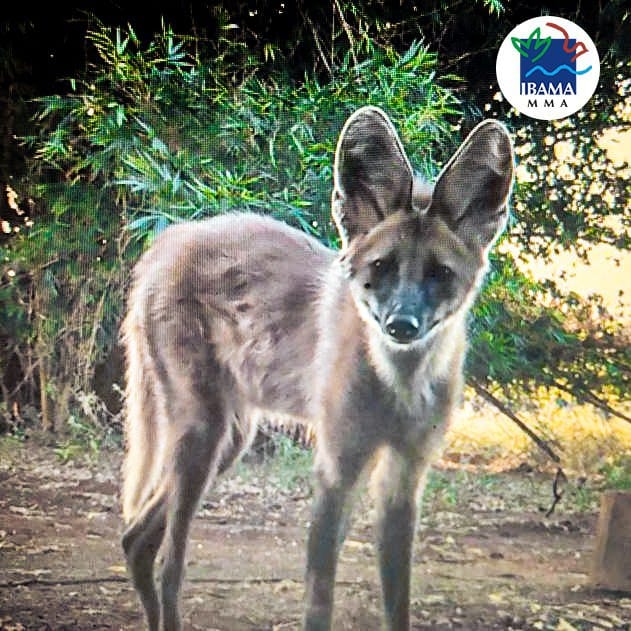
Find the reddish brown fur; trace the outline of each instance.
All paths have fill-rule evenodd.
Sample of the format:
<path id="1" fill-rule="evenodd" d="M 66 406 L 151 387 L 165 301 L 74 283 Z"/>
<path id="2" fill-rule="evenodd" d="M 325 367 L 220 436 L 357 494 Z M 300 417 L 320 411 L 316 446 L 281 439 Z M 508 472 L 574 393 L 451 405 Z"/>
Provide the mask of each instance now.
<path id="1" fill-rule="evenodd" d="M 234 214 L 192 224 L 178 224 L 163 233 L 137 265 L 123 330 L 127 351 L 127 453 L 124 470 L 123 507 L 127 527 L 123 540 L 128 563 L 151 629 L 179 629 L 178 604 L 189 525 L 205 486 L 249 446 L 258 418 L 280 416 L 313 424 L 317 436 L 316 471 L 317 490 L 309 539 L 304 629 L 330 629 L 335 568 L 350 491 L 368 463 L 381 456 L 376 474 L 379 511 L 377 535 L 387 629 L 403 630 L 409 627 L 410 554 L 422 479 L 440 445 L 452 410 L 460 397 L 462 364 L 465 350 L 465 318 L 486 266 L 486 251 L 505 221 L 505 205 L 512 175 L 512 154 L 506 132 L 496 123 L 485 123 L 469 138 L 439 178 L 433 198 L 422 186 L 423 200 L 413 199 L 413 176 L 400 142 L 385 114 L 376 108 L 362 108 L 350 118 L 341 134 L 335 165 L 334 216 L 344 243 L 339 257 L 305 234 L 273 220 L 249 214 Z M 153 565 L 160 546 L 164 556 L 159 596 L 153 582 Z"/>

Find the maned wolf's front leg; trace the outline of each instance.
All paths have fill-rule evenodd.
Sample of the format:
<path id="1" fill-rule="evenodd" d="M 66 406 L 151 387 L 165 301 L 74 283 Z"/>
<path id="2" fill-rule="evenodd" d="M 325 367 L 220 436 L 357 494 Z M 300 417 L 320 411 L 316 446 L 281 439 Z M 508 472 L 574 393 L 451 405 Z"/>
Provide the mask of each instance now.
<path id="1" fill-rule="evenodd" d="M 346 533 L 346 521 L 349 517 L 350 509 L 350 495 L 367 458 L 367 454 L 347 454 L 334 458 L 325 448 L 322 440 L 317 449 L 326 456 L 319 459 L 316 454 L 316 475 L 317 485 L 307 546 L 307 557 L 304 631 L 328 631 L 331 627 L 336 567 L 339 551 Z"/>
<path id="2" fill-rule="evenodd" d="M 320 487 L 316 493 L 308 539 L 307 553 L 306 590 L 306 605 L 304 627 L 305 631 L 329 631 L 331 624 L 334 586 L 337 558 L 344 534 L 343 519 L 348 493 L 346 489 Z"/>
<path id="3" fill-rule="evenodd" d="M 419 469 L 417 463 L 402 456 L 392 450 L 388 450 L 384 454 L 378 470 L 375 473 L 378 485 L 377 490 L 378 516 L 376 526 L 376 534 L 385 618 L 385 628 L 389 631 L 408 631 L 410 623 L 409 609 L 412 550 L 417 514 L 416 510 L 419 482 Z"/>

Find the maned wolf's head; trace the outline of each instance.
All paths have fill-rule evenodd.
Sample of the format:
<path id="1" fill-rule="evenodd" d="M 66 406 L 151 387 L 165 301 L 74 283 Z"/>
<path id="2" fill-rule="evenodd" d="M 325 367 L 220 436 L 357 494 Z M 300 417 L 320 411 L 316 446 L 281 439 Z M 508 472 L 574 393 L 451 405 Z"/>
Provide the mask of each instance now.
<path id="1" fill-rule="evenodd" d="M 506 129 L 499 122 L 487 120 L 474 129 L 440 174 L 432 190 L 418 191 L 413 172 L 395 129 L 383 111 L 373 107 L 364 107 L 353 114 L 343 128 L 337 147 L 334 172 L 333 215 L 342 239 L 342 261 L 351 280 L 351 289 L 360 313 L 369 322 L 376 323 L 387 339 L 400 346 L 423 340 L 454 314 L 469 306 L 486 266 L 488 250 L 506 223 L 507 203 L 513 176 L 513 159 L 511 143 Z"/>

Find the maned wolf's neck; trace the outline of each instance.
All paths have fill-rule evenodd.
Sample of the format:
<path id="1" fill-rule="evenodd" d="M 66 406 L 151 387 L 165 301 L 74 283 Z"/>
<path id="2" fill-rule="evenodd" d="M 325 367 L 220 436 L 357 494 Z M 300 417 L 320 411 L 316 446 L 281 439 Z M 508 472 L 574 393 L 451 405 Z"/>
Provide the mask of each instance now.
<path id="1" fill-rule="evenodd" d="M 382 382 L 396 392 L 399 400 L 411 410 L 418 408 L 422 402 L 429 403 L 433 397 L 433 392 L 438 385 L 446 381 L 459 382 L 464 358 L 466 344 L 464 312 L 451 317 L 449 321 L 422 343 L 413 345 L 408 349 L 396 347 L 382 335 L 371 337 L 368 341 L 368 358 Z"/>

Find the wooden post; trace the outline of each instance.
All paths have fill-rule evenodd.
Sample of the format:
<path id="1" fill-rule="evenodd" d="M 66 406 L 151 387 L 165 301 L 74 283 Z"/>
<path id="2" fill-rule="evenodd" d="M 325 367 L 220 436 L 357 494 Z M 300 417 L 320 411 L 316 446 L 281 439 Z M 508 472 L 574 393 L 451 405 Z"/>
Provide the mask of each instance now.
<path id="1" fill-rule="evenodd" d="M 600 588 L 618 591 L 631 592 L 631 492 L 615 491 L 609 491 L 602 494 L 600 512 L 597 527 L 595 551 L 591 579 L 593 585 Z"/>

